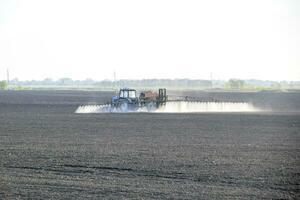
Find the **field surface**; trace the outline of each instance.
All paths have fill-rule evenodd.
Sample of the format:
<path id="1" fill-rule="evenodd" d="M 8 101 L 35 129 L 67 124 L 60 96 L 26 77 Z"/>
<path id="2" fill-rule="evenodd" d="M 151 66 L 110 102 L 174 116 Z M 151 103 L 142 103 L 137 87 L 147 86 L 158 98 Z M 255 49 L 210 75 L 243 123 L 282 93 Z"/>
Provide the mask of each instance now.
<path id="1" fill-rule="evenodd" d="M 0 199 L 300 199 L 300 93 L 236 93 L 172 92 L 179 95 L 192 95 L 205 98 L 210 97 L 227 100 L 240 100 L 252 102 L 255 106 L 274 111 L 258 113 L 203 113 L 183 114 L 135 113 L 119 114 L 115 113 L 97 114 L 73 114 L 79 104 L 108 101 L 113 92 L 51 91 L 0 91 Z"/>

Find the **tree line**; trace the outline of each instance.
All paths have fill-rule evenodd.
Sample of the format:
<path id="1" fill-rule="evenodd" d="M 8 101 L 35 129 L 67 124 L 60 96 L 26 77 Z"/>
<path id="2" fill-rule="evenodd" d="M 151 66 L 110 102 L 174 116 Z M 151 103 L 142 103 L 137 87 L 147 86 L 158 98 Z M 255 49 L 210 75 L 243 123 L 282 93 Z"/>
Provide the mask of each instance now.
<path id="1" fill-rule="evenodd" d="M 43 88 L 55 88 L 59 87 L 64 88 L 85 88 L 108 89 L 112 89 L 124 87 L 143 88 L 156 88 L 165 87 L 171 89 L 218 89 L 241 90 L 252 90 L 275 89 L 300 89 L 300 81 L 289 82 L 285 81 L 265 81 L 252 79 L 252 80 L 231 79 L 227 81 L 221 80 L 202 80 L 180 79 L 154 79 L 132 80 L 115 80 L 117 81 L 108 80 L 96 81 L 91 79 L 81 80 L 74 80 L 70 78 L 63 78 L 56 80 L 48 78 L 42 80 L 18 81 L 18 79 L 14 79 L 9 82 L 9 84 L 5 81 L 0 81 L 0 89 L 4 90 L 8 88 L 13 89 L 18 89 Z"/>

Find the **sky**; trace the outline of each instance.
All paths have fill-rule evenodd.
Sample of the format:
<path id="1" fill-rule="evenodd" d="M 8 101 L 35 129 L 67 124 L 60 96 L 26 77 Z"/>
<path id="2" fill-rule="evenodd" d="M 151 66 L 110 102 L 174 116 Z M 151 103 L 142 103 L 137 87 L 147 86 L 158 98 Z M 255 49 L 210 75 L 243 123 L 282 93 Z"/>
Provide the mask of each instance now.
<path id="1" fill-rule="evenodd" d="M 185 78 L 196 79 L 219 79 L 226 80 L 231 78 L 250 79 L 300 81 L 300 0 L 294 0 L 187 0 L 153 0 L 149 1 L 137 0 L 113 0 L 109 1 L 89 0 L 0 0 L 0 80 L 6 78 L 6 70 L 9 69 L 11 79 L 16 78 L 20 80 L 42 80 L 49 77 L 55 79 L 66 77 L 82 80 L 89 78 L 96 80 L 113 79 L 115 71 L 117 79 Z"/>

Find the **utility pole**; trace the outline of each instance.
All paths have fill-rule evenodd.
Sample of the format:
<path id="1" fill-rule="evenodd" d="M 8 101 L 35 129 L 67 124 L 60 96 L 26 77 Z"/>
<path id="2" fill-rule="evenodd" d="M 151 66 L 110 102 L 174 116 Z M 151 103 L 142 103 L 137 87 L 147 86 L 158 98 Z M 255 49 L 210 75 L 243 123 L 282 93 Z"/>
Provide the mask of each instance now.
<path id="1" fill-rule="evenodd" d="M 113 86 L 116 91 L 117 91 L 117 85 L 116 81 L 117 79 L 116 74 L 116 70 L 114 70 L 113 74 L 114 78 L 113 76 L 114 80 L 113 81 Z"/>
<path id="2" fill-rule="evenodd" d="M 116 71 L 114 69 L 114 82 L 116 82 Z"/>
<path id="3" fill-rule="evenodd" d="M 9 75 L 11 75 L 9 73 L 9 69 L 7 67 L 7 87 L 9 90 L 10 79 Z"/>
<path id="4" fill-rule="evenodd" d="M 213 86 L 213 75 L 211 71 L 210 75 L 211 87 L 212 90 Z"/>

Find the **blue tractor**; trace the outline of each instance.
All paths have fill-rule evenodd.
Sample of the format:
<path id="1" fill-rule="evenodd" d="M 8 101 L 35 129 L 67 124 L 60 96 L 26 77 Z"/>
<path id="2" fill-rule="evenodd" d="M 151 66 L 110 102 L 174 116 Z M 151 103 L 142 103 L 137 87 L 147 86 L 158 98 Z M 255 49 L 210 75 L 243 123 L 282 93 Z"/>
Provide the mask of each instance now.
<path id="1" fill-rule="evenodd" d="M 142 92 L 138 95 L 135 89 L 124 88 L 119 90 L 118 95 L 112 97 L 110 102 L 103 104 L 98 104 L 82 105 L 77 108 L 76 113 L 90 113 L 113 112 L 133 112 L 138 110 L 143 111 L 148 111 L 152 112 L 156 110 L 162 106 L 165 105 L 168 100 L 166 93 L 166 89 L 159 89 L 158 93 L 153 91 L 146 91 Z"/>
<path id="2" fill-rule="evenodd" d="M 139 109 L 145 109 L 148 111 L 153 111 L 160 107 L 161 105 L 165 104 L 167 100 L 166 89 L 159 89 L 159 93 L 153 92 L 143 92 L 138 95 L 137 96 L 137 91 L 134 89 L 124 88 L 119 90 L 119 94 L 116 96 L 112 97 L 111 104 L 110 104 L 112 109 L 118 111 L 125 112 L 132 111 L 136 111 Z"/>
<path id="3" fill-rule="evenodd" d="M 125 89 L 120 89 L 118 96 L 113 96 L 111 102 L 111 106 L 118 111 L 126 112 L 129 111 L 134 111 L 138 110 L 140 106 L 139 101 L 139 97 L 138 99 L 136 90 L 127 88 L 123 88 Z"/>

